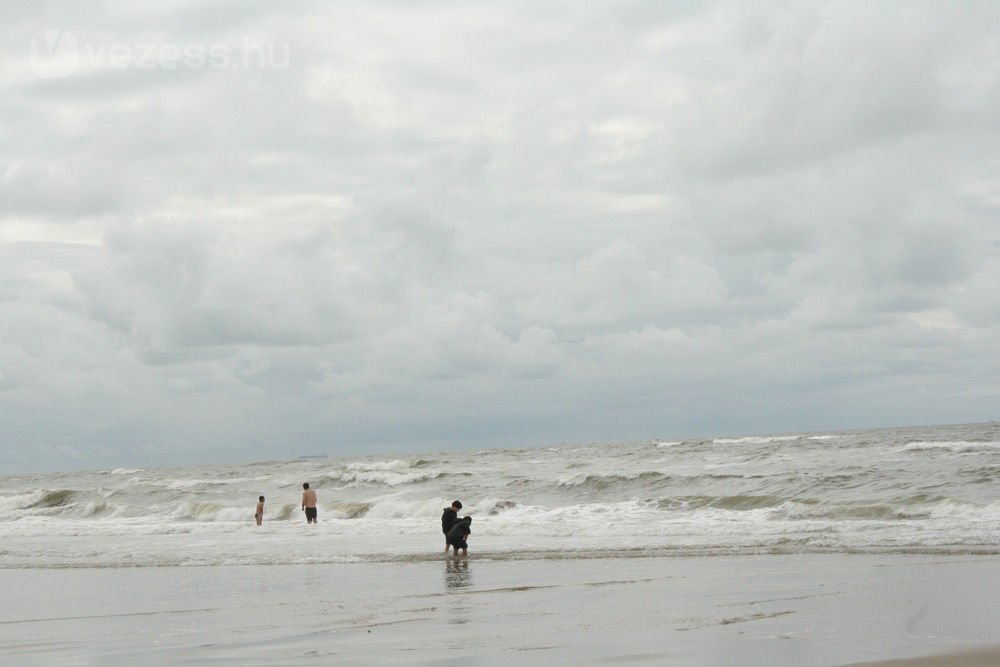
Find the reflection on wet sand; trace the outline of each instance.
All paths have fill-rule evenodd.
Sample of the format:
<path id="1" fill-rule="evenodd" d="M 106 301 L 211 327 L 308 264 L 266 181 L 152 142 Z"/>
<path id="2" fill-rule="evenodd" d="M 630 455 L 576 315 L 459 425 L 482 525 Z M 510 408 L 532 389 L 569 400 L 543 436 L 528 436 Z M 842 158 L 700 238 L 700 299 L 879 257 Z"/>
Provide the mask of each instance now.
<path id="1" fill-rule="evenodd" d="M 446 559 L 445 582 L 448 593 L 460 593 L 472 586 L 472 580 L 467 559 L 450 558 Z M 453 598 L 457 604 L 448 604 L 450 617 L 448 622 L 452 624 L 466 624 L 469 619 L 470 606 L 466 603 L 467 597 L 463 595 Z"/>
<path id="2" fill-rule="evenodd" d="M 468 559 L 446 559 L 446 585 L 449 591 L 470 587 L 472 584 L 471 577 L 468 566 Z"/>

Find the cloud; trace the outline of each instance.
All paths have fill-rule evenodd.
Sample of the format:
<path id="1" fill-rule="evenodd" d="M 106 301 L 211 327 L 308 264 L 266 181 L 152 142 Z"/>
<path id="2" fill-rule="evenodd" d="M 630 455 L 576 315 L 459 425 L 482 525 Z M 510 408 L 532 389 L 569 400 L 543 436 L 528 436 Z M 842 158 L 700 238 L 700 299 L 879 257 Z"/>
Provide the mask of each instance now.
<path id="1" fill-rule="evenodd" d="M 985 419 L 996 400 L 999 252 L 996 118 L 1000 105 L 997 5 L 976 2 L 945 10 L 933 3 L 752 6 L 731 2 L 603 5 L 302 4 L 294 11 L 269 3 L 87 8 L 54 2 L 0 10 L 0 74 L 3 154 L 0 158 L 0 414 L 10 469 L 137 465 L 392 449 L 636 438 Z M 49 30 L 70 36 L 54 68 L 76 56 L 73 72 L 40 70 L 30 45 Z"/>

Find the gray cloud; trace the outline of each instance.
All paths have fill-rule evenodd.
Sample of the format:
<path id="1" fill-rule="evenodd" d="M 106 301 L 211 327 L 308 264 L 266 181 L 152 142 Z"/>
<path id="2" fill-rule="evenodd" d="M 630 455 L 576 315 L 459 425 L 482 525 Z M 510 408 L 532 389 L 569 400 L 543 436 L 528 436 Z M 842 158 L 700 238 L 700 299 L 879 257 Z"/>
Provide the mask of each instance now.
<path id="1" fill-rule="evenodd" d="M 1000 110 L 1000 11 L 994 3 L 841 3 L 750 6 L 740 3 L 619 3 L 590 8 L 565 3 L 300 5 L 293 11 L 271 3 L 195 3 L 162 8 L 54 3 L 0 9 L 0 144 L 0 412 L 4 470 L 283 457 L 301 454 L 583 441 L 988 419 L 997 402 L 1000 260 L 997 114 Z"/>

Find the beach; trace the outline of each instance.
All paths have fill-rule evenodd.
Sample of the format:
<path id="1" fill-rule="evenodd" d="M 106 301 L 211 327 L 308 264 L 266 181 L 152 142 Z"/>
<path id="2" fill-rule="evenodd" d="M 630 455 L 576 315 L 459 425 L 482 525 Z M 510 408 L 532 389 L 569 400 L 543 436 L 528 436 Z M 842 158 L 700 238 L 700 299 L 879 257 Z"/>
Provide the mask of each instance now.
<path id="1" fill-rule="evenodd" d="M 720 665 L 833 666 L 929 658 L 940 664 L 999 664 L 1000 506 L 993 493 L 1000 470 L 1000 431 L 994 423 L 482 451 L 66 472 L 0 477 L 0 666 L 9 666 L 282 665 Z M 457 497 L 472 520 L 468 561 L 444 558 L 440 514 Z M 301 509 L 302 483 L 318 491 L 319 524 L 307 525 Z M 262 526 L 252 516 L 260 495 L 267 497 Z"/>
<path id="2" fill-rule="evenodd" d="M 1000 666 L 1000 0 L 963 2 L 634 2 L 92 2 L 4 2 L 0 33 L 0 547 L 0 667 L 654 666 L 701 667 Z"/>
<path id="3" fill-rule="evenodd" d="M 583 558 L 493 559 L 486 555 L 461 559 L 429 557 L 420 561 L 301 565 L 0 569 L 5 604 L 0 611 L 0 664 L 13 666 L 156 665 L 418 664 L 437 665 L 661 664 L 666 665 L 841 665 L 952 654 L 952 658 L 914 664 L 992 664 L 1000 633 L 995 601 L 1000 598 L 1000 556 L 802 554 L 712 557 Z"/>

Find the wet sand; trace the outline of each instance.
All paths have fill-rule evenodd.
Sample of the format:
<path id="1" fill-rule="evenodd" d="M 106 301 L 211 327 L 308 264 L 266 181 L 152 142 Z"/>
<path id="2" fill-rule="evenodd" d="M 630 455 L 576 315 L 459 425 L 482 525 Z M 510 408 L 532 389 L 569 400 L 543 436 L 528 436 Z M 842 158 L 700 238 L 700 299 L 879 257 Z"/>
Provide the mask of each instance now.
<path id="1" fill-rule="evenodd" d="M 1000 646 L 991 648 L 965 652 L 959 652 L 915 658 L 859 663 L 851 667 L 995 667 L 1000 664 Z"/>
<path id="2" fill-rule="evenodd" d="M 0 587 L 6 599 L 0 610 L 0 665 L 18 667 L 22 665 L 242 665 L 518 664 L 831 666 L 864 663 L 950 665 L 998 664 L 994 647 L 1000 634 L 995 600 L 1000 599 L 1000 558 L 987 556 L 805 555 L 721 557 L 495 560 L 486 557 L 415 562 L 323 565 L 0 570 Z"/>

